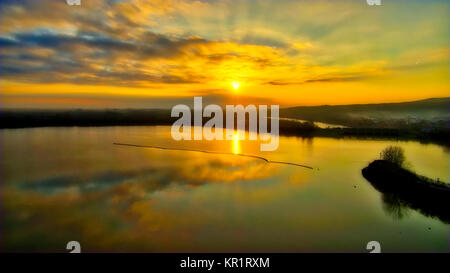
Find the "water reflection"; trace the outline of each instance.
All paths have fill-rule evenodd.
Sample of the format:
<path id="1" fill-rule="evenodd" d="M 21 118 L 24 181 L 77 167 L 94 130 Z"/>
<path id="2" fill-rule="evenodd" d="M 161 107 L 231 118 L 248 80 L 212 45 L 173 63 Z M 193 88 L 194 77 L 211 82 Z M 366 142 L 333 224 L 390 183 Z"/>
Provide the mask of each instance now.
<path id="1" fill-rule="evenodd" d="M 233 143 L 232 152 L 235 154 L 239 154 L 241 153 L 240 144 L 239 136 L 237 132 L 233 134 Z"/>
<path id="2" fill-rule="evenodd" d="M 383 204 L 383 207 L 386 213 L 390 215 L 395 219 L 400 220 L 409 215 L 410 211 L 409 212 L 409 208 L 407 205 L 404 201 L 393 194 L 386 193 L 381 195 Z"/>
<path id="3" fill-rule="evenodd" d="M 450 215 L 447 205 L 436 204 L 436 203 L 408 197 L 403 197 L 397 193 L 384 192 L 381 196 L 383 204 L 383 208 L 386 213 L 391 216 L 396 220 L 400 220 L 409 216 L 411 209 L 416 211 L 428 217 L 436 218 L 440 220 L 445 223 L 450 224 Z"/>
<path id="4" fill-rule="evenodd" d="M 8 224 L 2 232 L 9 235 L 4 238 L 4 246 L 11 251 L 26 250 L 54 251 L 61 242 L 71 237 L 85 243 L 86 250 L 95 251 L 152 251 L 152 244 L 157 244 L 160 250 L 166 247 L 170 249 L 176 248 L 176 240 L 170 242 L 153 238 L 165 234 L 173 234 L 180 226 L 192 228 L 206 226 L 208 217 L 197 218 L 192 215 L 183 215 L 183 205 L 164 209 L 159 208 L 161 199 L 167 202 L 183 199 L 193 191 L 207 184 L 264 179 L 274 174 L 275 168 L 258 160 L 222 157 L 207 160 L 203 157 L 191 155 L 194 159 L 166 167 L 132 169 L 125 171 L 115 171 L 50 177 L 43 179 L 18 182 L 2 190 L 2 199 L 8 212 L 3 219 Z M 49 233 L 53 233 L 56 227 L 59 233 L 54 237 Z M 213 193 L 215 200 L 221 200 L 217 193 Z M 33 227 L 27 227 L 33 222 Z M 185 236 L 189 234 L 177 234 Z"/>
<path id="5" fill-rule="evenodd" d="M 47 128 L 0 131 L 1 160 L 1 251 L 65 251 L 65 244 L 72 240 L 81 241 L 83 251 L 169 251 L 273 251 L 278 252 L 365 251 L 365 243 L 373 238 L 389 241 L 385 250 L 434 251 L 447 251 L 448 226 L 436 220 L 412 213 L 401 225 L 392 223 L 391 218 L 380 213 L 379 194 L 359 174 L 361 169 L 387 145 L 387 141 L 366 141 L 317 138 L 304 140 L 294 137 L 281 137 L 279 149 L 274 153 L 261 152 L 259 143 L 245 140 L 176 142 L 170 138 L 170 127 L 106 127 L 102 128 Z M 447 153 L 437 146 L 407 142 L 401 143 L 417 169 L 426 175 L 448 180 Z M 307 163 L 321 168 L 312 170 L 289 165 L 269 164 L 261 160 L 233 155 L 219 155 L 194 152 L 135 148 L 111 145 L 115 142 L 121 142 L 257 155 L 276 161 Z M 404 238 L 392 238 L 391 233 L 402 230 Z M 398 208 L 398 204 L 390 206 L 394 212 Z M 433 233 L 428 232 L 427 226 L 433 226 Z M 419 160 L 427 154 L 427 162 Z"/>

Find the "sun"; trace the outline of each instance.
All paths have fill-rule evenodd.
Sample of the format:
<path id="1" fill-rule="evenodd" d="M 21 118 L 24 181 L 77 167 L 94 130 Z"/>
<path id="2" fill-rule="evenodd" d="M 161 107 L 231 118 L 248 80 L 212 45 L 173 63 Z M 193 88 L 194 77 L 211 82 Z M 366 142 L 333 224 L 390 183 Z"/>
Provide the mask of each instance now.
<path id="1" fill-rule="evenodd" d="M 234 81 L 230 83 L 234 90 L 238 90 L 240 87 L 241 83 L 236 81 Z"/>

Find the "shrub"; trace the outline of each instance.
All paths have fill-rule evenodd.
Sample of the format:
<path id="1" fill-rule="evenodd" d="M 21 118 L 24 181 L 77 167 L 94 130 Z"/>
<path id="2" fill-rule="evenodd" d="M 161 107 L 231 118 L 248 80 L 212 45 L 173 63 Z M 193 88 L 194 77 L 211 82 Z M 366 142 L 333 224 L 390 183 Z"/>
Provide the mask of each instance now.
<path id="1" fill-rule="evenodd" d="M 387 161 L 391 162 L 399 166 L 403 166 L 405 159 L 404 151 L 401 147 L 395 146 L 387 146 L 380 154 L 380 158 Z"/>

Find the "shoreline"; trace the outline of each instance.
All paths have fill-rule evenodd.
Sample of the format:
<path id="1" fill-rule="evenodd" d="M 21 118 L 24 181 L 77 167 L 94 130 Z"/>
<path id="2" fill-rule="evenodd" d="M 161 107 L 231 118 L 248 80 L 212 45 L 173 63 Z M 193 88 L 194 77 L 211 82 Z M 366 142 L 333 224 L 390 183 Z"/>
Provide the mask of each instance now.
<path id="1" fill-rule="evenodd" d="M 450 224 L 450 184 L 445 182 L 437 181 L 431 179 L 414 173 L 398 166 L 393 163 L 383 160 L 375 160 L 366 167 L 362 169 L 362 175 L 373 187 L 381 193 L 383 201 L 387 207 L 399 209 L 406 208 L 410 208 L 416 210 L 426 216 L 437 218 L 446 224 Z"/>
<path id="2" fill-rule="evenodd" d="M 370 139 L 375 139 L 402 141 L 417 141 L 424 144 L 431 143 L 443 146 L 450 147 L 450 132 L 446 131 L 440 131 L 428 133 L 419 132 L 412 130 L 384 128 L 322 128 L 306 126 L 301 123 L 297 127 L 293 126 L 284 126 L 280 123 L 279 134 L 282 136 L 307 138 L 322 137 L 327 137 L 340 139 L 343 138 Z M 141 126 L 172 126 L 173 122 L 163 121 L 155 121 L 153 122 L 102 122 L 98 123 L 90 122 L 68 122 L 27 124 L 19 123 L 18 124 L 4 123 L 0 124 L 0 130 L 10 130 L 36 128 L 67 127 L 65 128 L 76 127 L 114 127 L 118 126 L 122 127 Z"/>

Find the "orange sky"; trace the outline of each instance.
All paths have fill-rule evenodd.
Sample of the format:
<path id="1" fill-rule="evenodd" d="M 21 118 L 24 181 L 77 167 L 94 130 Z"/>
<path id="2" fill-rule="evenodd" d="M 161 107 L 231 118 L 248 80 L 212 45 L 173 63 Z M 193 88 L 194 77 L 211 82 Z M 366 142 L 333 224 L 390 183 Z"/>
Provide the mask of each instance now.
<path id="1" fill-rule="evenodd" d="M 192 100 L 192 96 L 205 96 L 210 102 L 269 103 L 284 106 L 408 101 L 434 97 L 447 97 L 449 93 L 448 1 L 389 1 L 380 6 L 368 6 L 365 1 L 249 1 L 192 1 L 176 0 L 82 1 L 81 7 L 69 6 L 63 1 L 39 1 L 5 1 L 0 4 L 0 102 L 1 108 L 74 108 L 169 107 L 181 101 Z M 239 89 L 234 89 L 232 83 L 239 83 Z"/>

